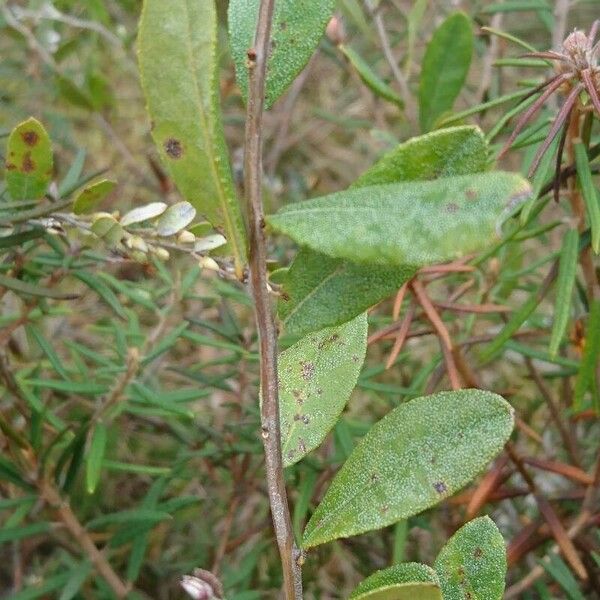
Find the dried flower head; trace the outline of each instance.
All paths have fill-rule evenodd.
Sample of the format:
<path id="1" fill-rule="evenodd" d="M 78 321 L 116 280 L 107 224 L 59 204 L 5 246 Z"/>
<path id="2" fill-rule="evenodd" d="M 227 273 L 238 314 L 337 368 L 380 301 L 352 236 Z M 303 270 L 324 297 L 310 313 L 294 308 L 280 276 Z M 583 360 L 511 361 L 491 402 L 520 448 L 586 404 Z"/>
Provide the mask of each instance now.
<path id="1" fill-rule="evenodd" d="M 221 583 L 215 575 L 208 571 L 201 569 L 194 569 L 193 575 L 185 575 L 181 578 L 180 585 L 188 594 L 194 600 L 220 600 L 223 596 L 223 591 Z"/>
<path id="2" fill-rule="evenodd" d="M 600 44 L 595 42 L 600 26 L 600 20 L 595 20 L 588 34 L 576 29 L 564 40 L 561 51 L 532 52 L 524 55 L 556 62 L 556 74 L 532 90 L 523 101 L 539 93 L 540 95 L 520 117 L 511 135 L 501 152 L 500 157 L 506 153 L 518 135 L 554 92 L 560 91 L 565 93 L 566 97 L 551 127 L 548 135 L 536 153 L 530 171 L 530 175 L 536 170 L 542 157 L 562 128 L 563 133 L 558 152 L 557 162 L 559 166 L 562 159 L 562 152 L 571 114 L 583 92 L 587 92 L 594 111 L 600 116 L 600 67 L 597 62 Z"/>

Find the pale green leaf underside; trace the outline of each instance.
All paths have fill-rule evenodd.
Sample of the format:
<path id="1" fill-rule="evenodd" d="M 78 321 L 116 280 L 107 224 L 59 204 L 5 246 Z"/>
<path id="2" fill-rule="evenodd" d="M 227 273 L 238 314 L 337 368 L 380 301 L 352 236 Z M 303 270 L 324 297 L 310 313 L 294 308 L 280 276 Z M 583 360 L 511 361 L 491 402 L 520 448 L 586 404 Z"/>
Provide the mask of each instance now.
<path id="1" fill-rule="evenodd" d="M 345 322 L 390 295 L 415 274 L 417 268 L 409 265 L 393 267 L 371 265 L 367 266 L 329 257 L 306 248 L 301 248 L 283 282 L 284 290 L 278 305 L 279 315 L 286 332 L 291 335 L 300 335 Z M 423 180 L 481 172 L 486 168 L 488 160 L 488 148 L 482 130 L 473 126 L 460 126 L 437 131 L 410 139 L 382 157 L 353 184 L 353 188 L 404 181 Z"/>
<path id="2" fill-rule="evenodd" d="M 12 199 L 16 201 L 23 200 L 36 200 L 44 196 L 52 177 L 53 163 L 53 157 L 50 139 L 42 124 L 34 118 L 30 118 L 15 127 L 9 137 L 6 152 L 6 159 L 5 164 L 7 189 Z"/>
<path id="3" fill-rule="evenodd" d="M 317 47 L 335 7 L 335 0 L 304 0 L 300 3 L 296 0 L 278 0 L 275 4 L 272 29 L 272 46 L 267 65 L 266 90 L 266 108 L 270 107 L 292 82 L 305 66 Z M 235 64 L 238 83 L 245 99 L 247 96 L 248 77 L 247 62 L 247 52 L 253 45 L 258 13 L 259 0 L 230 0 L 228 16 L 231 52 Z"/>
<path id="4" fill-rule="evenodd" d="M 367 318 L 365 313 L 338 327 L 325 329 L 308 335 L 282 353 L 279 358 L 278 367 L 280 386 L 280 411 L 283 459 L 285 467 L 293 464 L 319 445 L 336 422 L 344 408 L 357 381 L 366 354 L 367 338 Z"/>
<path id="5" fill-rule="evenodd" d="M 435 563 L 435 567 L 443 593 L 444 600 L 501 600 L 504 593 L 507 564 L 505 542 L 495 523 L 488 517 L 481 517 L 466 524 L 453 535 L 441 551 Z"/>
<path id="6" fill-rule="evenodd" d="M 272 228 L 287 235 L 299 244 L 335 258 L 344 258 L 355 262 L 388 265 L 412 265 L 419 266 L 449 261 L 482 249 L 498 240 L 500 225 L 515 207 L 530 195 L 530 187 L 527 181 L 517 174 L 501 172 L 490 172 L 423 182 L 411 182 L 374 186 L 349 190 L 287 206 L 267 219 Z"/>
<path id="7" fill-rule="evenodd" d="M 145 0 L 139 27 L 138 50 L 141 80 L 152 122 L 152 133 L 160 155 L 182 195 L 219 231 L 227 238 L 230 252 L 235 258 L 239 275 L 245 262 L 246 250 L 245 232 L 239 203 L 234 190 L 219 110 L 216 48 L 217 32 L 216 13 L 213 1 L 181 0 Z"/>
<path id="8" fill-rule="evenodd" d="M 412 400 L 396 408 L 374 426 L 358 445 L 332 482 L 324 498 L 307 525 L 302 546 L 308 548 L 337 538 L 350 536 L 383 527 L 423 511 L 459 490 L 481 471 L 490 460 L 502 449 L 513 428 L 513 410 L 505 400 L 493 393 L 477 390 L 464 390 L 455 392 L 445 392 Z"/>
<path id="9" fill-rule="evenodd" d="M 418 563 L 401 563 L 374 573 L 358 585 L 350 596 L 349 600 L 442 600 L 438 578 L 434 570 L 429 566 Z"/>
<path id="10" fill-rule="evenodd" d="M 473 37 L 471 21 L 467 15 L 461 12 L 450 15 L 435 32 L 427 47 L 423 60 L 419 91 L 420 121 L 422 130 L 427 131 L 432 128 L 438 118 L 447 111 L 451 110 L 467 76 L 471 60 L 473 48 Z"/>

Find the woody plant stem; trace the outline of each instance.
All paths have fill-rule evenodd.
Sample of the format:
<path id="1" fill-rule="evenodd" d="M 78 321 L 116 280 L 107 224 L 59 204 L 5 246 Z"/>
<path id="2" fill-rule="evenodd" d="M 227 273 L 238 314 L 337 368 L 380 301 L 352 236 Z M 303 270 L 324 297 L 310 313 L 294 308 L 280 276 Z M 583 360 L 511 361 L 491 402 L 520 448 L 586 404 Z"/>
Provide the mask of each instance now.
<path id="1" fill-rule="evenodd" d="M 275 534 L 282 564 L 285 600 L 302 600 L 302 588 L 299 553 L 295 546 L 285 486 L 281 448 L 277 363 L 277 332 L 267 285 L 266 250 L 262 196 L 262 126 L 264 107 L 266 67 L 270 44 L 274 5 L 274 0 L 261 0 L 254 44 L 247 52 L 247 66 L 249 75 L 244 154 L 244 189 L 249 222 L 249 256 L 250 282 L 255 308 L 255 315 L 260 343 L 260 379 L 262 396 L 261 419 L 268 493 Z"/>

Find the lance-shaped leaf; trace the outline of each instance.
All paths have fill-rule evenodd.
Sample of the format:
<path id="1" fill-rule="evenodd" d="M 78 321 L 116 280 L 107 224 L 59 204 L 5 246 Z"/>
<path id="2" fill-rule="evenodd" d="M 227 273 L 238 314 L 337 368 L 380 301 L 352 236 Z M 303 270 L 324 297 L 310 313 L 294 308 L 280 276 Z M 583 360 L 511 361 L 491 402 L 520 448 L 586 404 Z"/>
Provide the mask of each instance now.
<path id="1" fill-rule="evenodd" d="M 157 145 L 159 153 L 182 195 L 226 237 L 240 274 L 245 260 L 246 250 L 245 232 L 239 204 L 234 190 L 219 110 L 216 47 L 217 32 L 215 6 L 212 0 L 199 1 L 195 0 L 145 0 L 139 27 L 138 49 L 141 80 L 152 122 L 152 135 Z"/>
<path id="2" fill-rule="evenodd" d="M 441 585 L 444 600 L 501 600 L 504 593 L 507 564 L 505 543 L 501 534 L 493 521 L 488 517 L 481 517 L 466 524 L 453 535 L 441 551 L 434 565 Z"/>
<path id="3" fill-rule="evenodd" d="M 513 428 L 513 410 L 505 400 L 496 394 L 479 390 L 462 390 L 453 392 L 445 392 L 412 400 L 396 408 L 374 426 L 361 441 L 333 480 L 324 498 L 313 514 L 304 532 L 303 547 L 309 548 L 337 538 L 349 536 L 380 528 L 423 511 L 458 491 L 480 472 L 491 459 L 502 449 Z"/>
<path id="4" fill-rule="evenodd" d="M 53 163 L 53 157 L 50 138 L 41 123 L 33 118 L 29 118 L 14 128 L 9 137 L 6 154 L 6 181 L 8 190 L 13 200 L 35 200 L 44 196 L 52 177 Z"/>
<path id="5" fill-rule="evenodd" d="M 363 314 L 353 320 L 336 328 L 329 328 L 308 335 L 280 354 L 278 368 L 280 387 L 282 451 L 285 467 L 293 464 L 319 445 L 336 422 L 346 403 L 357 381 L 366 354 L 367 338 L 367 315 Z"/>
<path id="6" fill-rule="evenodd" d="M 393 267 L 357 264 L 346 260 L 336 259 L 315 252 L 307 248 L 302 248 L 296 257 L 283 283 L 283 290 L 278 307 L 279 315 L 286 332 L 292 335 L 304 335 L 309 332 L 340 324 L 354 317 L 381 300 L 389 296 L 416 273 L 416 267 L 408 265 Z M 382 157 L 353 184 L 353 188 L 404 181 L 425 180 L 480 172 L 486 169 L 488 158 L 488 148 L 483 133 L 478 127 L 462 126 L 445 129 L 410 139 Z"/>
<path id="7" fill-rule="evenodd" d="M 437 575 L 431 567 L 417 563 L 402 563 L 383 570 L 378 571 L 360 583 L 350 596 L 350 600 L 442 600 L 441 591 Z"/>
<path id="8" fill-rule="evenodd" d="M 324 254 L 357 262 L 386 265 L 412 265 L 419 266 L 452 260 L 477 251 L 496 242 L 500 236 L 500 225 L 515 207 L 530 195 L 530 186 L 520 175 L 502 172 L 491 172 L 473 175 L 450 177 L 433 181 L 392 184 L 353 189 L 319 198 L 289 205 L 267 219 L 272 228 L 291 237 L 296 242 Z"/>
<path id="9" fill-rule="evenodd" d="M 301 4 L 294 0 L 278 0 L 275 4 L 272 29 L 271 51 L 268 59 L 265 96 L 266 108 L 270 107 L 292 82 L 305 66 L 317 47 L 335 7 L 335 0 L 304 0 Z M 248 50 L 253 46 L 260 0 L 230 0 L 228 16 L 230 43 L 232 55 L 236 69 L 237 80 L 245 99 L 247 96 L 248 81 L 247 56 Z"/>
<path id="10" fill-rule="evenodd" d="M 458 95 L 465 81 L 471 61 L 473 48 L 473 37 L 471 21 L 465 14 L 460 12 L 450 15 L 435 32 L 426 49 L 422 67 L 419 91 L 420 122 L 423 132 L 431 129 L 437 119 L 445 112 L 451 110 Z"/>

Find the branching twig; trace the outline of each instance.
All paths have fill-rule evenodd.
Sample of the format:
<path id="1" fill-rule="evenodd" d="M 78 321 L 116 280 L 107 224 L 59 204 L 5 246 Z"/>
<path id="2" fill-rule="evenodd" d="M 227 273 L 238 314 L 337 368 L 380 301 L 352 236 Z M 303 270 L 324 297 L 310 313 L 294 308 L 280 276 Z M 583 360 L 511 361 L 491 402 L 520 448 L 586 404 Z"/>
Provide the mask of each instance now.
<path id="1" fill-rule="evenodd" d="M 274 527 L 282 565 L 286 600 L 302 599 L 302 586 L 300 568 L 296 553 L 284 479 L 281 449 L 277 368 L 277 333 L 267 286 L 266 262 L 267 258 L 262 199 L 262 126 L 264 105 L 266 66 L 270 45 L 274 0 L 261 0 L 254 44 L 247 52 L 249 77 L 245 139 L 244 172 L 245 194 L 249 219 L 249 262 L 252 293 L 255 305 L 255 314 L 260 342 L 260 378 L 262 398 L 261 415 L 268 493 Z"/>

